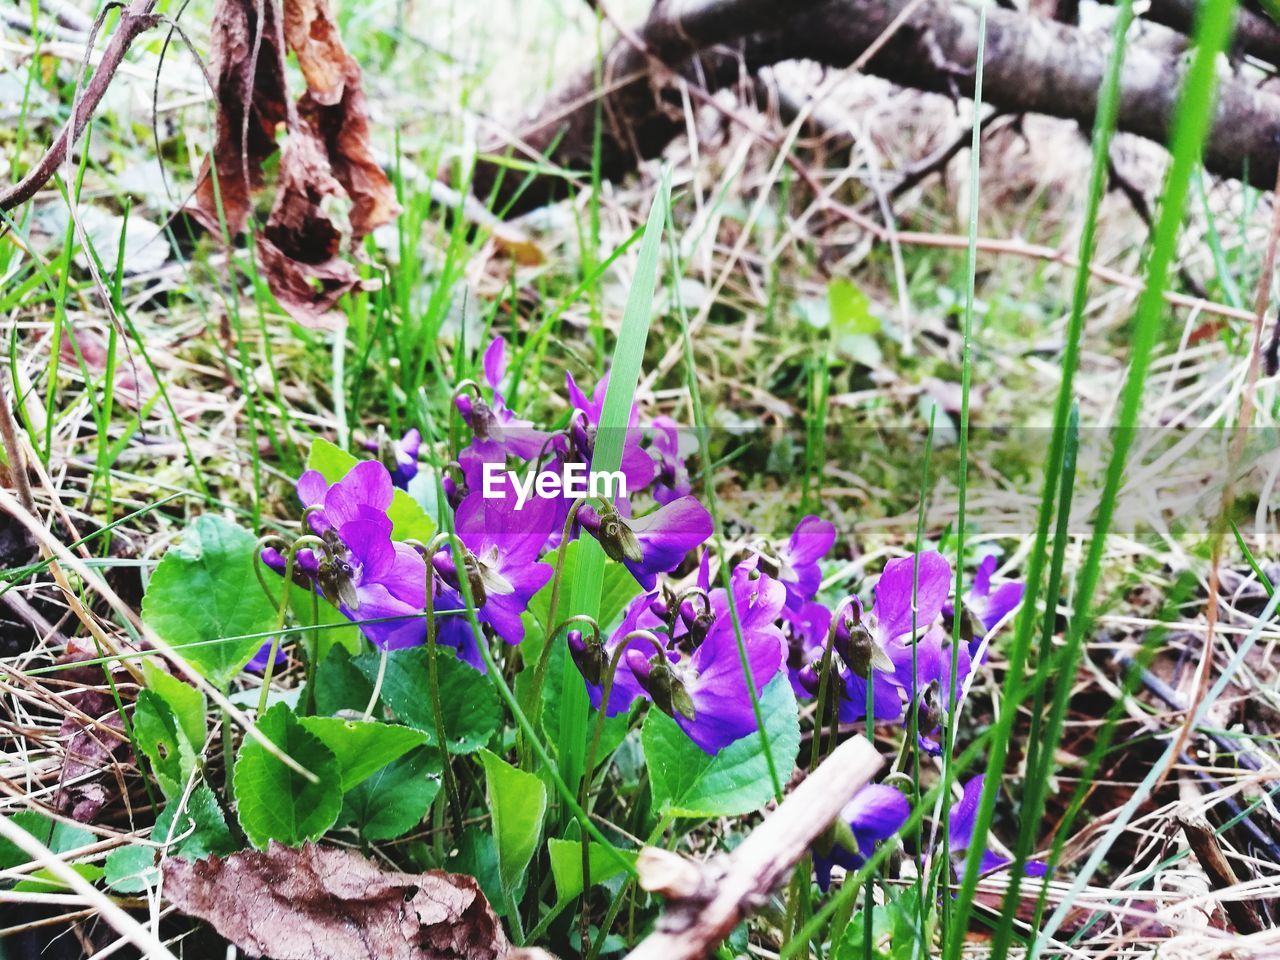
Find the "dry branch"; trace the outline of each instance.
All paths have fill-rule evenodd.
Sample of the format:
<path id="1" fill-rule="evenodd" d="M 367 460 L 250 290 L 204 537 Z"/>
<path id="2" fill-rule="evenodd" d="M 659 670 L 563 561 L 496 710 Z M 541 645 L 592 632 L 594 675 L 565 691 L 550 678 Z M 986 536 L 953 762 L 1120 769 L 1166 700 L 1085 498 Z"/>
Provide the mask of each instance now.
<path id="1" fill-rule="evenodd" d="M 700 865 L 664 851 L 646 847 L 637 863 L 643 888 L 667 896 L 667 906 L 653 933 L 628 955 L 628 960 L 692 960 L 702 957 L 727 936 L 743 918 L 761 905 L 857 791 L 866 785 L 884 762 L 872 744 L 859 735 L 843 743 L 730 855 Z"/>
<path id="2" fill-rule="evenodd" d="M 677 110 L 679 78 L 711 90 L 722 89 L 763 68 L 786 60 L 809 59 L 834 68 L 846 68 L 876 42 L 884 43 L 862 69 L 906 87 L 952 95 L 970 95 L 975 71 L 979 21 L 977 8 L 940 0 L 834 0 L 819 4 L 788 4 L 784 15 L 757 0 L 714 0 L 680 12 L 660 2 L 637 33 L 662 66 L 622 38 L 606 53 L 598 92 L 595 65 L 585 68 L 506 138 L 486 145 L 486 152 L 545 158 L 568 171 L 590 170 L 597 99 L 602 99 L 601 174 L 615 180 L 659 153 L 686 128 Z M 1104 33 L 1017 12 L 994 8 L 988 11 L 983 98 L 999 112 L 1042 114 L 1075 120 L 1091 130 L 1110 46 Z M 1226 79 L 1221 86 L 1216 118 L 1203 160 L 1209 171 L 1269 190 L 1280 155 L 1280 98 L 1239 79 Z M 1186 67 L 1179 55 L 1133 43 L 1129 46 L 1122 76 L 1118 129 L 1165 143 Z M 541 174 L 526 182 L 497 162 L 480 162 L 473 186 L 479 197 L 495 196 L 495 209 L 521 213 L 563 196 L 571 187 L 564 178 Z M 1173 9 L 1176 0 L 1163 0 L 1159 7 Z M 675 35 L 684 43 L 658 42 Z M 1269 24 L 1246 22 L 1261 31 Z"/>
<path id="3" fill-rule="evenodd" d="M 7 211 L 27 201 L 51 178 L 87 125 L 134 39 L 140 34 L 160 21 L 161 17 L 153 12 L 158 0 L 135 0 L 132 4 L 121 10 L 119 23 L 103 53 L 100 63 L 81 96 L 73 102 L 70 118 L 50 147 L 33 168 L 15 185 L 0 191 L 0 211 Z M 89 53 L 86 49 L 86 64 Z"/>

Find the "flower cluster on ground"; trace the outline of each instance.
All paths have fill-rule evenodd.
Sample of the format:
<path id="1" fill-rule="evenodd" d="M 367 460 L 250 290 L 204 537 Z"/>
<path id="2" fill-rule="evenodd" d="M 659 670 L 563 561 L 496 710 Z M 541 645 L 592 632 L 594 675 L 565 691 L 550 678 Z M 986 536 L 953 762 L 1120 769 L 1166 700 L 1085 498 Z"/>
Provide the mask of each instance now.
<path id="1" fill-rule="evenodd" d="M 579 623 L 551 623 L 548 643 L 564 642 L 594 708 L 611 718 L 648 705 L 665 713 L 708 757 L 757 732 L 760 697 L 775 677 L 784 676 L 798 699 L 813 703 L 817 725 L 895 724 L 923 755 L 939 756 L 950 717 L 960 708 L 993 633 L 1008 620 L 1023 596 L 1020 582 L 995 579 L 996 556 L 984 557 L 960 603 L 953 597 L 954 573 L 949 560 L 931 549 L 887 561 L 866 604 L 860 596 L 833 597 L 823 586 L 822 564 L 838 538 L 835 524 L 820 516 L 804 516 L 781 543 L 754 542 L 733 557 L 717 556 L 712 514 L 694 493 L 681 432 L 669 417 L 642 426 L 633 407 L 618 460 L 627 495 L 571 498 L 533 495 L 521 503 L 510 483 L 489 491 L 481 479 L 487 464 L 533 470 L 594 462 L 609 375 L 589 395 L 567 376 L 568 426 L 554 433 L 516 416 L 504 398 L 507 347 L 500 337 L 483 353 L 483 384 L 469 383 L 455 394 L 456 410 L 471 435 L 447 470 L 439 472 L 440 492 L 451 509 L 451 534 L 420 545 L 393 539 L 390 511 L 396 488 L 406 489 L 419 473 L 420 434 L 414 429 L 395 442 L 382 436 L 366 445 L 378 458 L 361 462 L 332 484 L 314 469 L 298 478 L 297 493 L 304 510 L 304 535 L 287 556 L 275 547 L 263 550 L 262 562 L 331 602 L 381 651 L 395 650 L 436 641 L 479 672 L 487 669 L 481 648 L 494 639 L 516 648 L 525 640 L 530 602 L 557 576 L 557 561 L 572 540 L 589 536 L 634 578 L 635 594 L 612 629 L 584 631 Z M 910 813 L 908 798 L 894 785 L 875 783 L 860 791 L 813 852 L 818 881 L 825 889 L 833 867 L 857 868 L 877 843 L 897 834 Z M 983 778 L 974 777 L 951 810 L 949 846 L 953 854 L 967 850 Z M 982 849 L 983 869 L 999 869 L 1006 862 Z M 268 644 L 249 666 L 260 673 L 267 668 Z"/>

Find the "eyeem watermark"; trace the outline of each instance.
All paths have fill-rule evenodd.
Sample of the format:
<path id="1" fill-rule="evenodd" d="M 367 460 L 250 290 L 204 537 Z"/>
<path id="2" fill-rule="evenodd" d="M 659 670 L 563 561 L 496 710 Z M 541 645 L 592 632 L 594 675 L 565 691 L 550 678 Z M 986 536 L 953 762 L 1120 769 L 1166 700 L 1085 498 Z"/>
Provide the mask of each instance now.
<path id="1" fill-rule="evenodd" d="M 586 463 L 565 463 L 560 472 L 546 470 L 526 473 L 522 478 L 516 471 L 506 470 L 499 463 L 485 462 L 483 469 L 482 497 L 486 499 L 504 499 L 504 485 L 509 484 L 516 495 L 515 510 L 520 510 L 534 494 L 543 499 L 558 497 L 574 500 L 584 497 L 601 497 L 611 501 L 616 498 L 627 496 L 626 478 L 622 471 L 588 471 Z"/>

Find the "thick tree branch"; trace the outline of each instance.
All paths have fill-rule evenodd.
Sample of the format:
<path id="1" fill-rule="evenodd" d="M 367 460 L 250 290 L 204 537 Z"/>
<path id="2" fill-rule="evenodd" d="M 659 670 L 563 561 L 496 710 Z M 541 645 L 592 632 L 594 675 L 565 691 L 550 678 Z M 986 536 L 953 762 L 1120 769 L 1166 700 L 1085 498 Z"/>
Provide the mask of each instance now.
<path id="1" fill-rule="evenodd" d="M 156 24 L 161 17 L 153 12 L 158 0 L 136 0 L 120 12 L 120 21 L 103 53 L 102 59 L 81 96 L 72 104 L 71 117 L 39 162 L 15 185 L 0 191 L 0 211 L 7 211 L 29 200 L 54 174 L 87 125 L 133 40 L 140 34 Z M 85 61 L 87 65 L 89 52 L 87 48 Z M 89 45 L 94 41 L 91 34 Z"/>
<path id="2" fill-rule="evenodd" d="M 682 15 L 695 31 L 661 23 L 665 8 L 660 2 L 639 35 L 670 69 L 652 69 L 652 60 L 622 39 L 606 54 L 602 102 L 601 173 L 614 180 L 634 169 L 640 160 L 656 156 L 685 129 L 674 81 L 680 76 L 714 91 L 733 83 L 745 74 L 784 60 L 809 59 L 837 68 L 847 67 L 884 35 L 905 10 L 910 13 L 862 69 L 907 87 L 947 94 L 969 94 L 972 88 L 978 37 L 977 8 L 940 0 L 832 0 L 816 5 L 787 4 L 785 15 L 760 0 L 714 0 Z M 1019 12 L 988 10 L 984 99 L 1000 112 L 1031 112 L 1072 119 L 1091 128 L 1110 46 L 1103 34 Z M 1221 85 L 1216 118 L 1203 160 L 1208 171 L 1267 189 L 1280 158 L 1280 98 L 1230 78 Z M 597 102 L 595 69 L 588 67 L 516 130 L 512 140 L 487 144 L 488 153 L 505 152 L 512 141 L 521 155 L 544 156 L 567 170 L 589 170 Z M 1118 128 L 1164 144 L 1186 68 L 1178 55 L 1132 44 L 1127 51 L 1122 80 Z M 541 175 L 522 185 L 520 177 L 494 163 L 480 162 L 474 184 L 478 196 L 496 195 L 496 207 L 517 214 L 565 195 L 573 185 L 560 178 Z M 678 64 L 675 59 L 695 48 L 699 51 Z"/>
<path id="3" fill-rule="evenodd" d="M 844 742 L 785 799 L 783 803 L 728 856 L 700 865 L 663 850 L 644 848 L 637 863 L 643 888 L 666 896 L 667 906 L 654 931 L 630 953 L 627 960 L 693 960 L 706 956 L 745 917 L 761 905 L 841 811 L 842 807 L 873 777 L 884 761 L 868 740 L 858 735 Z"/>

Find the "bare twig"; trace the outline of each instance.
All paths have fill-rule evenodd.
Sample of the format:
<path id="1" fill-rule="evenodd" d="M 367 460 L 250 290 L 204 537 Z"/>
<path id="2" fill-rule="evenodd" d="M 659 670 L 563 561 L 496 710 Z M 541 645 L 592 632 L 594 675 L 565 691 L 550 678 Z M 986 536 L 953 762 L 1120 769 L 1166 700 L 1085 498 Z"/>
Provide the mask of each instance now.
<path id="1" fill-rule="evenodd" d="M 1207 875 L 1214 890 L 1227 891 L 1239 884 L 1239 880 L 1222 850 L 1217 837 L 1205 819 L 1200 815 L 1188 812 L 1179 815 L 1177 819 L 1192 851 Z M 1267 928 L 1255 906 L 1249 901 L 1226 897 L 1220 901 L 1240 934 L 1258 933 Z"/>
<path id="2" fill-rule="evenodd" d="M 668 896 L 667 907 L 654 932 L 629 954 L 629 960 L 692 960 L 705 956 L 713 946 L 723 940 L 742 918 L 760 906 L 856 792 L 869 782 L 884 761 L 865 738 L 857 735 L 841 745 L 757 828 L 729 856 L 700 865 L 663 851 L 645 849 L 637 863 L 643 888 Z"/>
<path id="3" fill-rule="evenodd" d="M 82 133 L 134 39 L 161 20 L 154 12 L 158 0 L 135 0 L 130 6 L 122 10 L 118 27 L 104 51 L 101 61 L 85 89 L 82 97 L 77 97 L 71 108 L 71 118 L 39 161 L 18 183 L 0 192 L 0 211 L 7 211 L 29 200 L 54 174 Z"/>

